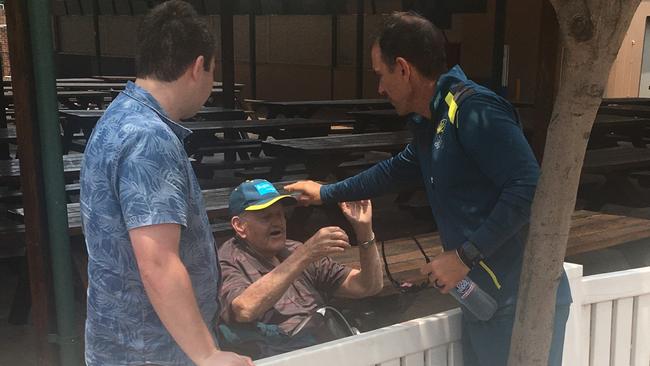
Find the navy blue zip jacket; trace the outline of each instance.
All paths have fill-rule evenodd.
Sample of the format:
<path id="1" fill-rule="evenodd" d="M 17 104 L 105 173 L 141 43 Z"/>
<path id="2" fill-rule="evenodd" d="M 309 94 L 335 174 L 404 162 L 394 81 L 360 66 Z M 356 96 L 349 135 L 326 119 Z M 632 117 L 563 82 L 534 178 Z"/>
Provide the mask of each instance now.
<path id="1" fill-rule="evenodd" d="M 539 175 L 539 166 L 524 136 L 514 109 L 508 102 L 488 89 L 469 80 L 458 65 L 438 79 L 435 95 L 431 102 L 432 121 L 417 115 L 411 119 L 410 125 L 414 136 L 412 142 L 395 157 L 381 162 L 360 174 L 337 183 L 321 186 L 321 199 L 326 202 L 359 200 L 373 197 L 423 183 L 434 215 L 445 250 L 454 250 L 469 240 L 479 249 L 485 258 L 486 267 L 476 266 L 468 275 L 483 289 L 493 296 L 502 307 L 515 304 L 532 202 Z M 567 304 L 572 301 L 566 275 L 562 276 L 558 292 L 557 304 Z"/>

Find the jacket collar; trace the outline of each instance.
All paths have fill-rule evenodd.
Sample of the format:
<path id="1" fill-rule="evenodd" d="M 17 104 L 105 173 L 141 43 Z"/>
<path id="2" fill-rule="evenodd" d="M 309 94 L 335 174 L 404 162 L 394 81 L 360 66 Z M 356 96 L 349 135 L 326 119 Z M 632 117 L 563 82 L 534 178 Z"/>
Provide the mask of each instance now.
<path id="1" fill-rule="evenodd" d="M 430 102 L 430 107 L 432 119 L 436 124 L 439 119 L 438 117 L 441 105 L 445 105 L 444 100 L 447 93 L 452 85 L 458 82 L 468 80 L 466 76 L 460 67 L 461 66 L 456 65 L 446 73 L 441 75 L 438 79 L 434 96 Z M 428 125 L 421 122 L 429 120 L 424 117 L 413 112 L 408 118 L 413 122 L 415 128 L 421 128 L 419 126 Z"/>
<path id="2" fill-rule="evenodd" d="M 444 101 L 447 94 L 452 85 L 462 81 L 468 81 L 467 77 L 459 65 L 456 65 L 446 73 L 441 75 L 438 80 L 436 86 L 436 91 L 430 103 L 430 108 L 433 118 L 439 114 L 441 108 L 447 104 Z"/>

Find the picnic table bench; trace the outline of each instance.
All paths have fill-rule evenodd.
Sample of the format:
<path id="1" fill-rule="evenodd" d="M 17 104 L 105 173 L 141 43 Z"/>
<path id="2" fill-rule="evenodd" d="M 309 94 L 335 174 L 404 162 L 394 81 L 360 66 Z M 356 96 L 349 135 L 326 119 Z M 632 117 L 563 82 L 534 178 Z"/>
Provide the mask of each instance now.
<path id="1" fill-rule="evenodd" d="M 0 193 L 0 203 L 5 204 L 16 204 L 22 202 L 23 195 L 22 190 L 11 190 Z M 70 184 L 66 184 L 65 187 L 66 194 L 68 197 L 68 201 L 71 202 L 71 196 L 79 194 L 80 188 L 80 183 L 72 183 Z"/>
<path id="2" fill-rule="evenodd" d="M 7 185 L 16 187 L 20 185 L 20 163 L 19 159 L 0 161 L 0 185 Z M 66 179 L 78 179 L 80 169 L 83 155 L 79 154 L 75 154 L 71 155 L 65 155 L 62 157 L 63 161 L 63 168 Z"/>
<path id="3" fill-rule="evenodd" d="M 650 238 L 650 220 L 639 218 L 608 214 L 583 210 L 574 212 L 572 216 L 571 227 L 568 240 L 566 256 L 578 254 L 619 245 L 641 239 Z M 398 280 L 406 280 L 417 285 L 427 279 L 419 273 L 419 269 L 426 261 L 411 237 L 386 241 L 384 245 L 389 269 L 394 278 Z M 429 257 L 442 253 L 442 244 L 438 232 L 415 236 Z M 358 246 L 345 251 L 346 252 L 332 255 L 333 259 L 355 268 L 359 268 Z M 378 296 L 393 294 L 396 292 L 389 280 L 384 278 L 384 288 Z"/>
<path id="4" fill-rule="evenodd" d="M 5 128 L 0 128 L 0 144 L 16 144 L 17 136 L 15 127 L 9 127 Z"/>
<path id="5" fill-rule="evenodd" d="M 99 107 L 103 106 L 105 98 L 111 97 L 110 93 L 103 91 L 75 90 L 57 90 L 56 93 L 58 101 L 61 105 L 71 109 L 87 108 L 92 105 Z M 7 104 L 13 104 L 13 91 L 9 90 L 4 92 L 4 96 Z"/>
<path id="6" fill-rule="evenodd" d="M 208 189 L 202 191 L 204 201 L 207 215 L 211 222 L 220 220 L 229 219 L 229 213 L 228 209 L 229 203 L 229 196 L 233 189 L 231 186 L 226 188 Z M 78 236 L 83 235 L 81 227 L 81 220 L 80 203 L 76 202 L 67 204 L 69 234 L 72 236 Z M 18 223 L 22 223 L 24 216 L 24 208 L 17 208 L 8 210 L 9 217 Z M 293 182 L 284 181 L 272 183 L 280 193 L 286 193 L 282 187 Z"/>
<path id="7" fill-rule="evenodd" d="M 650 169 L 650 149 L 643 148 L 614 147 L 610 148 L 587 150 L 583 167 L 583 172 L 590 173 L 602 174 L 612 178 L 618 174 L 616 173 L 638 170 Z"/>
<path id="8" fill-rule="evenodd" d="M 373 109 L 388 109 L 393 107 L 387 99 L 359 99 L 337 100 L 319 100 L 297 101 L 273 101 L 246 99 L 256 111 L 262 109 L 267 111 L 266 118 L 275 118 L 281 115 L 285 117 L 302 117 L 309 118 L 320 109 L 324 108 L 345 109 L 351 110 L 356 109 L 362 110 Z"/>
<path id="9" fill-rule="evenodd" d="M 644 174 L 650 170 L 650 149 L 644 148 L 614 147 L 610 148 L 587 150 L 582 172 L 588 174 L 597 174 L 605 176 L 605 183 L 589 198 L 590 204 L 587 208 L 598 209 L 606 203 L 607 197 L 603 192 L 616 192 L 617 200 L 622 204 L 634 207 L 647 206 L 650 201 L 650 195 L 633 184 L 630 178 L 638 178 L 641 184 L 645 184 Z"/>

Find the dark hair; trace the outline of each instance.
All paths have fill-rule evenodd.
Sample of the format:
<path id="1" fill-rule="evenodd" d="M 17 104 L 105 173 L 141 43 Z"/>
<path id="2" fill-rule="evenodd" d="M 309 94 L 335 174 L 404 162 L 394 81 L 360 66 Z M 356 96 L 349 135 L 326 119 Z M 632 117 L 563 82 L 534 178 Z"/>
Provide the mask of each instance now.
<path id="1" fill-rule="evenodd" d="M 383 26 L 376 41 L 381 51 L 382 59 L 392 71 L 396 63 L 396 57 L 402 57 L 410 63 L 424 76 L 432 79 L 445 72 L 447 68 L 446 64 L 445 41 L 444 36 L 440 30 L 433 25 L 430 21 L 414 12 L 394 12 L 385 19 Z"/>
<path id="2" fill-rule="evenodd" d="M 198 56 L 203 56 L 205 60 L 204 69 L 209 71 L 216 49 L 216 41 L 207 24 L 201 20 L 195 10 L 189 3 L 179 0 L 170 0 L 155 7 L 145 16 L 139 27 L 137 35 L 137 47 L 135 59 L 136 75 L 140 78 L 152 77 L 161 81 L 173 81 L 179 78 Z"/>

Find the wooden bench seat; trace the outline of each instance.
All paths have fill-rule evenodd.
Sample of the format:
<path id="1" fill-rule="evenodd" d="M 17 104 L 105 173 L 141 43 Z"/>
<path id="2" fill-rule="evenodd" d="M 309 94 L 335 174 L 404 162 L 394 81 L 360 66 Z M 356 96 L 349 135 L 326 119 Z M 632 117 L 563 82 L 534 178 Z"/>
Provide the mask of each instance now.
<path id="1" fill-rule="evenodd" d="M 0 193 L 0 203 L 18 203 L 22 202 L 23 195 L 22 190 L 13 190 L 9 191 Z M 72 184 L 66 184 L 65 187 L 66 194 L 69 196 L 79 194 L 80 188 L 80 183 L 74 183 Z"/>
<path id="2" fill-rule="evenodd" d="M 12 160 L 0 161 L 0 184 L 12 186 L 20 186 L 20 162 L 17 158 Z M 70 155 L 64 155 L 62 159 L 63 167 L 63 172 L 66 180 L 78 179 L 83 155 L 81 154 L 72 154 Z"/>
<path id="3" fill-rule="evenodd" d="M 243 139 L 245 140 L 227 141 L 220 141 L 210 146 L 202 146 L 195 149 L 190 149 L 190 153 L 193 155 L 208 155 L 217 153 L 234 152 L 246 152 L 257 151 L 261 149 L 261 143 L 259 140 L 249 139 Z"/>
<path id="4" fill-rule="evenodd" d="M 231 222 L 216 222 L 218 223 L 213 223 L 211 224 L 211 228 L 212 232 L 215 237 L 221 237 L 231 235 L 235 232 L 234 231 L 230 223 Z"/>
<path id="5" fill-rule="evenodd" d="M 583 210 L 577 211 L 573 214 L 566 255 L 570 256 L 595 250 L 607 248 L 642 239 L 650 238 L 650 220 L 638 218 L 607 214 Z M 425 262 L 421 253 L 412 238 L 402 238 L 388 241 L 384 243 L 389 268 L 394 278 L 399 281 L 406 280 L 416 284 L 423 282 L 425 278 L 419 273 L 419 269 Z M 415 236 L 429 256 L 438 255 L 442 250 L 441 242 L 438 232 Z M 344 252 L 333 256 L 335 260 L 359 269 L 358 247 L 354 247 Z M 384 287 L 380 295 L 394 294 L 396 291 L 385 276 Z"/>
<path id="6" fill-rule="evenodd" d="M 14 222 L 10 220 L 4 219 L 0 222 L 0 258 L 10 258 L 23 256 L 25 252 L 24 240 L 25 228 L 24 224 Z"/>
<path id="7" fill-rule="evenodd" d="M 260 167 L 268 167 L 272 165 L 276 158 L 268 157 L 264 157 L 262 158 L 255 158 L 248 160 L 223 161 L 206 163 L 202 162 L 194 162 L 193 167 L 197 177 L 206 178 L 211 179 L 217 170 L 239 169 L 250 169 Z"/>

